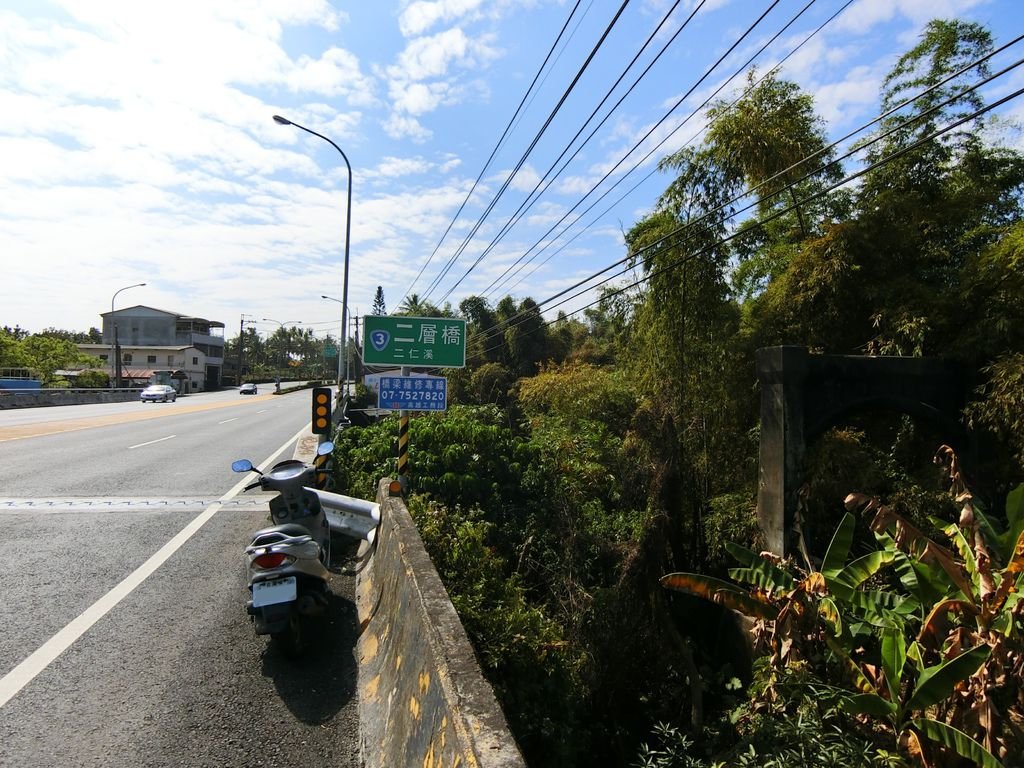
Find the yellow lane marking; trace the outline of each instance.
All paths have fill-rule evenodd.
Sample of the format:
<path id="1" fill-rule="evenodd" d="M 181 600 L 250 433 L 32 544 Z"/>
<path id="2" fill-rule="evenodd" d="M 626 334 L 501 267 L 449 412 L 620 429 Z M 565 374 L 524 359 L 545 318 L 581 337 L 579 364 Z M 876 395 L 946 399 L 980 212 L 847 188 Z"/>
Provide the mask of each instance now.
<path id="1" fill-rule="evenodd" d="M 137 403 L 140 408 L 146 408 L 146 412 L 117 414 L 34 424 L 0 427 L 0 442 L 43 436 L 124 423 L 153 419 L 185 413 L 195 413 L 229 407 L 235 407 L 270 398 L 275 395 L 256 395 L 242 401 L 229 401 L 191 405 L 165 404 L 159 403 L 149 404 Z M 159 406 L 172 406 L 165 409 Z"/>

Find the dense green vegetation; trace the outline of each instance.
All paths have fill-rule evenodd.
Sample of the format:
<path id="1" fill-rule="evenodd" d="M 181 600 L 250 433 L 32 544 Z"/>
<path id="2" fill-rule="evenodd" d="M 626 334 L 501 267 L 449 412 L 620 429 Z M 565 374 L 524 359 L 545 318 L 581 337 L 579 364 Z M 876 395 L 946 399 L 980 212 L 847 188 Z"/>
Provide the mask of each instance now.
<path id="1" fill-rule="evenodd" d="M 46 387 L 67 387 L 72 386 L 68 379 L 56 372 L 64 370 L 79 370 L 89 367 L 102 367 L 101 359 L 81 354 L 76 345 L 80 343 L 99 343 L 101 334 L 94 328 L 87 333 L 78 333 L 50 328 L 34 335 L 17 326 L 13 328 L 6 326 L 0 329 L 0 369 L 19 369 L 27 371 Z M 90 372 L 77 377 L 74 386 L 107 386 L 109 377 L 106 373 Z"/>
<path id="2" fill-rule="evenodd" d="M 536 301 L 466 299 L 458 310 L 470 323 L 468 368 L 449 372 L 450 411 L 412 419 L 409 505 L 531 766 L 993 765 L 1024 750 L 1021 689 L 1024 495 L 1024 225 L 1021 214 L 1024 156 L 1002 144 L 974 83 L 985 76 L 992 41 L 985 28 L 937 20 L 889 73 L 882 96 L 883 117 L 852 155 L 832 146 L 810 96 L 793 83 L 752 72 L 738 100 L 712 104 L 705 139 L 660 161 L 671 180 L 654 210 L 626 231 L 627 258 L 645 277 L 638 285 L 604 286 L 602 300 L 577 317 L 546 322 Z M 805 551 L 785 560 L 760 555 L 755 517 L 759 408 L 753 360 L 758 347 L 796 344 L 820 353 L 939 357 L 962 365 L 974 383 L 963 418 L 975 446 L 963 471 L 946 449 L 928 461 L 947 438 L 933 425 L 888 412 L 856 413 L 810 446 L 800 513 Z M 341 434 L 337 448 L 343 488 L 372 494 L 376 478 L 393 471 L 394 421 Z M 410 295 L 401 312 L 447 314 Z M 724 606 L 749 614 L 745 636 Z M 744 637 L 757 641 L 754 664 Z"/>

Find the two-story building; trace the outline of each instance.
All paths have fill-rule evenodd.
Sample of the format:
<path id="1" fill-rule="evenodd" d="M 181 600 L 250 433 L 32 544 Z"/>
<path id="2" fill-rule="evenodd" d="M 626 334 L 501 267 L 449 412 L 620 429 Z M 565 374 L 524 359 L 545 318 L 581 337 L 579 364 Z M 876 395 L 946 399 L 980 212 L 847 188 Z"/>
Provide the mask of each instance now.
<path id="1" fill-rule="evenodd" d="M 115 341 L 121 351 L 121 379 L 136 384 L 161 383 L 170 384 L 183 394 L 220 388 L 224 356 L 224 324 L 220 322 L 189 316 L 141 305 L 102 314 L 102 344 L 78 344 L 81 352 L 101 358 L 115 375 L 114 356 Z"/>

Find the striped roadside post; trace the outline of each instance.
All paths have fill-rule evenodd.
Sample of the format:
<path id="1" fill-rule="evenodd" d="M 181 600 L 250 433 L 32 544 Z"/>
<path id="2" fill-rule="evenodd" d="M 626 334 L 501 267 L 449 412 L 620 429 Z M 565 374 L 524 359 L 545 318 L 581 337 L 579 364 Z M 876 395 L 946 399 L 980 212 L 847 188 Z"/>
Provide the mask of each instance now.
<path id="1" fill-rule="evenodd" d="M 407 488 L 408 480 L 408 458 L 409 436 L 409 410 L 400 410 L 397 473 L 399 482 L 403 491 Z M 411 376 L 411 368 L 407 366 L 401 367 L 401 376 L 406 377 Z"/>

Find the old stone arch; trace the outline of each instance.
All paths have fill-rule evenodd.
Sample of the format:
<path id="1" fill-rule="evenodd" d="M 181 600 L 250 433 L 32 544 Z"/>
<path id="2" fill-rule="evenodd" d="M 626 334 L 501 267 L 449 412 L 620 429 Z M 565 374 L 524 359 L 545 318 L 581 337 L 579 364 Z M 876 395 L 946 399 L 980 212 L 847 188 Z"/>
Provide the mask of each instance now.
<path id="1" fill-rule="evenodd" d="M 757 350 L 757 374 L 761 387 L 761 422 L 757 516 L 769 550 L 782 555 L 791 550 L 791 535 L 806 446 L 848 412 L 865 408 L 894 410 L 938 423 L 954 448 L 965 448 L 966 434 L 959 418 L 968 388 L 963 370 L 951 362 L 925 358 L 812 355 L 804 347 L 780 346 Z"/>

